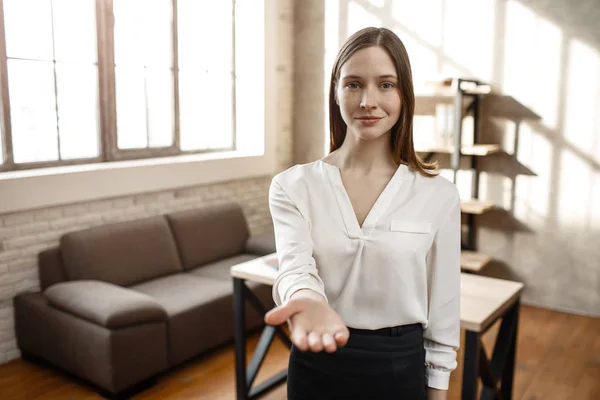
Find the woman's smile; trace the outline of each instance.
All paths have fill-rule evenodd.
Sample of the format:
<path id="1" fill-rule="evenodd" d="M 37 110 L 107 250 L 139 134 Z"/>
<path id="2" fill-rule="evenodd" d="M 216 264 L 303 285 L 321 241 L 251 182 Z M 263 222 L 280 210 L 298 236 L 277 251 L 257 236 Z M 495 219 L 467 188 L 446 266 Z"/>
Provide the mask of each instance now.
<path id="1" fill-rule="evenodd" d="M 382 118 L 383 117 L 358 117 L 360 118 L 355 118 L 360 121 L 362 125 L 367 126 L 373 126 L 377 124 Z"/>

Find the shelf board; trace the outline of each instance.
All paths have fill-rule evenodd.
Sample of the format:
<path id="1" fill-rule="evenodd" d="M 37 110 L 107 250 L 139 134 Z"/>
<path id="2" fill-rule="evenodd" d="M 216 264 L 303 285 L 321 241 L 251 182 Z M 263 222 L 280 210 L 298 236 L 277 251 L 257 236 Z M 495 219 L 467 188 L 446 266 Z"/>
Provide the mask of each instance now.
<path id="1" fill-rule="evenodd" d="M 426 115 L 435 116 L 436 112 L 436 106 L 439 104 L 446 104 L 450 105 L 454 104 L 455 98 L 455 92 L 451 91 L 435 91 L 423 93 L 415 94 L 415 106 L 414 115 Z M 463 100 L 463 114 L 466 114 L 466 109 L 473 100 L 466 97 Z"/>
<path id="2" fill-rule="evenodd" d="M 492 117 L 500 117 L 518 121 L 521 120 L 538 120 L 542 118 L 539 115 L 525 105 L 518 101 L 512 96 L 495 92 L 485 92 L 487 89 L 480 91 L 476 90 L 465 92 L 473 94 L 477 93 L 482 95 L 483 102 L 481 107 L 485 115 Z M 436 116 L 436 104 L 454 104 L 456 93 L 455 89 L 447 88 L 436 89 L 415 94 L 415 115 L 427 115 Z M 466 108 L 471 102 L 468 96 L 463 98 L 463 115 L 466 115 Z"/>
<path id="3" fill-rule="evenodd" d="M 482 270 L 492 259 L 490 256 L 480 253 L 472 251 L 463 250 L 461 253 L 461 258 L 460 262 L 461 266 L 461 270 L 473 272 L 478 272 Z"/>
<path id="4" fill-rule="evenodd" d="M 538 120 L 542 118 L 539 115 L 510 95 L 498 94 L 491 94 L 484 97 L 484 101 L 481 107 L 485 110 L 485 114 L 494 117 L 501 117 L 516 120 L 528 119 L 531 120 Z"/>
<path id="5" fill-rule="evenodd" d="M 479 144 L 475 145 L 462 146 L 461 150 L 461 154 L 465 155 L 478 156 L 485 156 L 491 154 L 497 153 L 501 151 L 500 145 L 496 144 Z M 427 153 L 439 153 L 452 154 L 454 151 L 454 147 L 440 147 L 433 146 L 429 147 L 421 147 L 414 149 L 418 152 Z"/>
<path id="6" fill-rule="evenodd" d="M 461 200 L 461 212 L 467 214 L 474 214 L 479 215 L 484 213 L 494 208 L 494 202 L 482 201 L 475 199 L 470 199 L 468 200 Z"/>

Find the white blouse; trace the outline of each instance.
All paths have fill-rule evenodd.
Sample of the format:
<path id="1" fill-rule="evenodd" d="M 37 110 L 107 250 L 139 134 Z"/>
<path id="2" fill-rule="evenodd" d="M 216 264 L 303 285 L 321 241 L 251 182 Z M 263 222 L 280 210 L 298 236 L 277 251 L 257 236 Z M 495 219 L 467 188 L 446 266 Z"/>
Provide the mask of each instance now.
<path id="1" fill-rule="evenodd" d="M 447 390 L 451 371 L 457 367 L 456 354 L 460 341 L 460 202 L 456 186 L 441 176 L 427 178 L 410 170 L 404 164 L 399 167 L 360 226 L 342 181 L 339 168 L 319 160 L 312 163 L 295 166 L 275 176 L 270 186 L 269 203 L 274 226 L 280 269 L 273 286 L 273 299 L 278 306 L 284 303 L 299 289 L 310 289 L 321 294 L 349 327 L 361 329 L 375 329 L 415 323 L 423 323 L 426 355 L 427 386 Z"/>

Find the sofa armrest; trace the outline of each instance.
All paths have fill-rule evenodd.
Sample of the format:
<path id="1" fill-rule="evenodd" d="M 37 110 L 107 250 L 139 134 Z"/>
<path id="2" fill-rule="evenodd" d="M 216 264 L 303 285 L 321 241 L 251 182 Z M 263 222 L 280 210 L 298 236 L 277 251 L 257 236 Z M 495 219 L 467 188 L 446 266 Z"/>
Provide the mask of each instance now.
<path id="1" fill-rule="evenodd" d="M 89 280 L 81 280 L 58 283 L 48 288 L 43 292 L 50 305 L 74 315 L 108 328 L 117 328 L 144 323 L 167 321 L 167 314 L 163 307 L 150 297 L 142 293 L 105 282 Z"/>
<path id="2" fill-rule="evenodd" d="M 261 256 L 267 255 L 276 252 L 275 239 L 273 230 L 265 233 L 251 236 L 246 242 L 245 247 L 245 253 L 255 254 Z"/>

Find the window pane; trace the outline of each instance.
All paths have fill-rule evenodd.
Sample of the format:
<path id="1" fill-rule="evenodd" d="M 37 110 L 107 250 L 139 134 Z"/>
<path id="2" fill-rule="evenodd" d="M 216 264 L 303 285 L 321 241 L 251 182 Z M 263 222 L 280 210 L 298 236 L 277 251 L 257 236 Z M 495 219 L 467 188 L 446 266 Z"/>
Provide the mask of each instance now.
<path id="1" fill-rule="evenodd" d="M 55 53 L 55 59 L 58 61 L 73 61 L 90 63 L 96 63 L 97 59 L 96 23 L 95 14 L 95 0 L 53 0 L 54 33 Z"/>
<path id="2" fill-rule="evenodd" d="M 144 148 L 148 146 L 147 135 L 145 89 L 145 69 L 142 67 L 115 67 L 116 93 L 117 126 L 118 134 L 118 148 L 123 149 L 140 148 Z"/>
<path id="3" fill-rule="evenodd" d="M 231 0 L 214 1 L 178 0 L 178 47 L 180 68 L 200 68 L 209 70 L 228 71 L 232 70 L 232 62 L 233 44 L 232 40 L 233 30 L 233 6 Z"/>
<path id="4" fill-rule="evenodd" d="M 13 58 L 23 58 L 47 60 L 53 60 L 52 31 L 51 0 L 3 0 L 6 35 L 7 56 Z"/>
<path id="5" fill-rule="evenodd" d="M 232 93 L 233 77 L 233 2 L 227 0 L 215 2 L 188 0 L 178 0 L 178 44 L 180 73 L 179 78 L 180 126 L 181 150 L 190 150 L 231 147 L 233 143 L 233 97 Z"/>
<path id="6" fill-rule="evenodd" d="M 171 70 L 167 70 L 147 69 L 147 76 L 146 81 L 148 100 L 149 147 L 161 147 L 173 145 L 173 121 L 174 117 L 173 102 L 174 95 L 173 90 L 173 75 Z"/>
<path id="7" fill-rule="evenodd" d="M 98 106 L 98 74 L 96 65 L 85 66 L 57 63 L 58 114 L 60 142 L 60 151 L 61 159 L 68 159 L 97 157 L 99 153 Z"/>
<path id="8" fill-rule="evenodd" d="M 115 61 L 116 65 L 126 64 L 172 66 L 173 53 L 172 48 L 172 0 L 115 0 L 113 6 L 115 22 L 114 28 L 115 44 Z"/>
<path id="9" fill-rule="evenodd" d="M 14 60 L 8 59 L 8 75 L 14 160 L 17 163 L 58 160 L 58 144 L 53 62 Z"/>
<path id="10" fill-rule="evenodd" d="M 195 70 L 182 70 L 180 74 L 180 134 L 182 150 L 191 150 L 230 147 L 233 145 L 232 138 L 232 123 L 233 119 L 232 96 L 232 81 L 229 72 L 199 73 Z"/>

